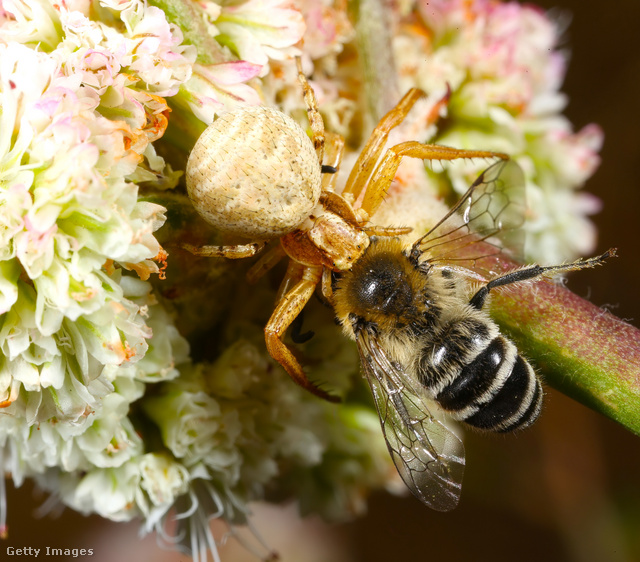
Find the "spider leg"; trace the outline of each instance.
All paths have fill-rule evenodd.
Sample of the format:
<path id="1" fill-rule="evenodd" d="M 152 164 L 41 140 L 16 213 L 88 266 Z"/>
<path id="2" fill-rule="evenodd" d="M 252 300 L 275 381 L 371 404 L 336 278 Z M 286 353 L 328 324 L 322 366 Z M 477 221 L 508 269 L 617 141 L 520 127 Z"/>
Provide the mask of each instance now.
<path id="1" fill-rule="evenodd" d="M 343 157 L 345 141 L 342 136 L 332 132 L 326 131 L 325 157 L 322 163 L 333 168 L 337 171 L 339 168 Z M 322 188 L 326 191 L 335 191 L 335 185 L 337 178 L 337 173 L 325 173 L 322 177 Z"/>
<path id="2" fill-rule="evenodd" d="M 358 216 L 350 203 L 340 195 L 332 191 L 322 191 L 320 198 L 320 202 L 325 209 L 338 215 L 351 225 L 359 228 L 360 222 Z"/>
<path id="3" fill-rule="evenodd" d="M 224 257 L 230 259 L 239 259 L 253 256 L 260 252 L 265 246 L 267 242 L 259 242 L 241 245 L 233 245 L 215 246 L 211 245 L 199 246 L 200 247 L 185 243 L 180 244 L 180 247 L 197 256 L 208 257 Z"/>
<path id="4" fill-rule="evenodd" d="M 246 274 L 247 281 L 251 284 L 255 283 L 265 274 L 277 264 L 286 254 L 280 243 L 278 245 L 272 248 L 260 257 L 249 269 Z"/>
<path id="5" fill-rule="evenodd" d="M 276 307 L 265 328 L 265 339 L 268 352 L 275 360 L 279 362 L 296 383 L 318 397 L 333 402 L 338 402 L 338 398 L 327 393 L 309 381 L 300 364 L 288 347 L 283 343 L 282 339 L 287 329 L 302 310 L 313 294 L 322 274 L 322 269 L 318 267 L 304 267 L 301 279 L 277 301 Z"/>
<path id="6" fill-rule="evenodd" d="M 304 272 L 305 266 L 292 259 L 289 259 L 285 275 L 279 286 L 275 300 L 276 304 L 281 301 L 285 294 L 289 292 L 292 288 L 302 280 Z"/>
<path id="7" fill-rule="evenodd" d="M 452 160 L 464 158 L 494 158 L 509 159 L 508 155 L 496 152 L 458 149 L 432 144 L 423 144 L 416 141 L 407 141 L 392 147 L 387 151 L 374 171 L 370 182 L 365 193 L 361 208 L 370 217 L 374 214 L 382 202 L 402 160 L 406 156 L 426 160 Z"/>
<path id="8" fill-rule="evenodd" d="M 373 225 L 369 225 L 371 226 L 366 226 L 362 229 L 367 235 L 372 236 L 395 237 L 404 235 L 410 233 L 413 229 L 410 227 L 385 227 Z"/>
<path id="9" fill-rule="evenodd" d="M 351 202 L 355 202 L 372 173 L 388 139 L 389 132 L 403 121 L 413 106 L 425 94 L 421 89 L 411 88 L 396 106 L 383 117 L 373 131 L 352 169 L 342 194 L 342 196 L 351 195 Z"/>
<path id="10" fill-rule="evenodd" d="M 314 92 L 307 80 L 302 70 L 302 65 L 300 57 L 296 57 L 296 61 L 298 73 L 298 78 L 302 88 L 304 99 L 307 109 L 308 118 L 312 134 L 312 140 L 320 163 L 323 163 L 323 158 L 325 138 L 324 122 L 318 109 L 317 100 Z"/>
<path id="11" fill-rule="evenodd" d="M 327 299 L 328 303 L 332 303 L 333 301 L 332 273 L 330 269 L 325 267 L 322 272 L 321 287 L 322 295 Z"/>

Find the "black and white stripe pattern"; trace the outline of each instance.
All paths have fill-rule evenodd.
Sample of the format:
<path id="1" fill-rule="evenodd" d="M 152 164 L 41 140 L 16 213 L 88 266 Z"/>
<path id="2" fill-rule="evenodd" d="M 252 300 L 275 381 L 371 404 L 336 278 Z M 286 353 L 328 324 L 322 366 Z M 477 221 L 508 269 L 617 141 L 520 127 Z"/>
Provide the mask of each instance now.
<path id="1" fill-rule="evenodd" d="M 422 348 L 419 364 L 420 379 L 431 395 L 452 417 L 478 429 L 499 432 L 508 432 L 527 427 L 535 421 L 540 412 L 543 394 L 541 385 L 531 366 L 518 352 L 514 344 L 499 333 L 495 324 L 467 318 L 450 324 L 435 338 Z"/>

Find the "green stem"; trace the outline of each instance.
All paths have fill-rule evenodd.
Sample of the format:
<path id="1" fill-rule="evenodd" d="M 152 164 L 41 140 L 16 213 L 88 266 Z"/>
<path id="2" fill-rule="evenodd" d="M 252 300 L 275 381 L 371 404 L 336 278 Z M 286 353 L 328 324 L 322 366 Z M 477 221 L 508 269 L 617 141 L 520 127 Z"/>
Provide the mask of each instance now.
<path id="1" fill-rule="evenodd" d="M 549 282 L 542 281 L 531 285 L 526 285 L 494 295 L 492 299 L 492 315 L 517 344 L 522 352 L 533 360 L 542 373 L 546 383 L 578 401 L 618 422 L 640 436 L 640 331 L 604 310 L 584 300 L 563 287 Z"/>
<path id="2" fill-rule="evenodd" d="M 392 46 L 393 23 L 391 19 L 392 10 L 388 5 L 388 0 L 351 0 L 349 7 L 356 22 L 355 27 L 357 48 L 361 62 L 364 78 L 364 89 L 369 112 L 375 122 L 395 106 L 400 97 L 396 68 Z"/>

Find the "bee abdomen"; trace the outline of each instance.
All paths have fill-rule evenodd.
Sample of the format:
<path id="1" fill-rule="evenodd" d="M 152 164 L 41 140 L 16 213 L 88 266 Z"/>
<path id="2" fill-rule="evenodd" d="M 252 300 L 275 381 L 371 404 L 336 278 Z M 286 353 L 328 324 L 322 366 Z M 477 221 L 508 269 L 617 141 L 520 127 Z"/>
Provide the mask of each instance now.
<path id="1" fill-rule="evenodd" d="M 531 366 L 518 352 L 514 344 L 502 336 L 497 336 L 471 361 L 462 367 L 459 373 L 436 397 L 439 404 L 455 418 L 477 428 L 489 431 L 506 432 L 527 427 L 535 421 L 540 412 L 543 394 L 541 385 Z"/>

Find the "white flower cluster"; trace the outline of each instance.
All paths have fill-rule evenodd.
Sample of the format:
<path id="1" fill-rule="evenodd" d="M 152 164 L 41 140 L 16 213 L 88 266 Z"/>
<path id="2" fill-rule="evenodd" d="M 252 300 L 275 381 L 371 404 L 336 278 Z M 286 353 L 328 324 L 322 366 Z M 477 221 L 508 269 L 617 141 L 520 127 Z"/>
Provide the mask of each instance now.
<path id="1" fill-rule="evenodd" d="M 0 389 L 0 444 L 4 450 L 4 465 L 16 483 L 53 471 L 64 473 L 89 472 L 96 467 L 117 467 L 144 452 L 144 445 L 128 416 L 130 405 L 144 393 L 144 383 L 178 376 L 174 364 L 187 358 L 187 346 L 151 292 L 148 276 L 160 271 L 154 260 L 163 261 L 163 252 L 153 233 L 165 221 L 163 206 L 139 200 L 138 181 L 155 179 L 168 171 L 151 144 L 166 128 L 168 108 L 162 96 L 172 95 L 190 75 L 196 49 L 181 45 L 181 32 L 168 24 L 162 11 L 139 2 L 104 2 L 93 7 L 107 20 L 121 21 L 122 30 L 89 18 L 89 2 L 75 2 L 62 7 L 44 0 L 31 2 L 5 2 L 0 17 L 0 220 L 1 228 Z M 139 279 L 123 271 L 136 271 Z"/>
<path id="2" fill-rule="evenodd" d="M 306 395 L 281 374 L 272 375 L 273 364 L 263 347 L 241 341 L 230 346 L 215 363 L 191 364 L 188 344 L 174 324 L 175 318 L 151 284 L 151 274 L 164 274 L 167 256 L 155 236 L 165 220 L 166 207 L 149 201 L 144 186 L 161 194 L 178 183 L 179 176 L 157 151 L 173 112 L 196 132 L 225 108 L 238 103 L 261 103 L 258 91 L 245 83 L 269 71 L 269 61 L 290 57 L 305 28 L 300 11 L 284 7 L 282 0 L 237 2 L 231 5 L 203 4 L 202 20 L 220 42 L 223 59 L 207 65 L 196 62 L 196 47 L 185 43 L 181 28 L 168 21 L 164 11 L 141 0 L 79 0 L 60 4 L 49 0 L 5 1 L 0 10 L 0 465 L 18 484 L 31 477 L 68 507 L 121 521 L 142 517 L 146 529 L 173 543 L 163 528 L 172 510 L 179 513 L 179 535 L 194 555 L 216 547 L 206 522 L 217 515 L 230 522 L 246 522 L 247 502 L 264 497 L 266 485 L 276 482 L 291 495 L 305 488 L 306 509 L 338 518 L 362 508 L 366 489 L 387 482 L 389 462 L 373 411 L 364 406 L 346 406 L 337 418 L 328 405 Z M 356 372 L 357 362 L 350 346 L 338 338 L 336 357 L 348 357 L 342 372 Z M 4 491 L 0 485 L 0 534 L 5 531 Z M 265 18 L 268 25 L 255 28 L 255 22 Z"/>
<path id="3" fill-rule="evenodd" d="M 272 364 L 254 344 L 241 339 L 228 347 L 216 362 L 185 368 L 178 379 L 163 384 L 159 393 L 144 400 L 143 406 L 147 414 L 159 427 L 165 444 L 171 452 L 191 473 L 211 483 L 216 501 L 230 521 L 244 521 L 247 501 L 265 497 L 265 487 L 280 479 L 279 485 L 301 499 L 307 510 L 337 518 L 363 509 L 361 491 L 370 486 L 385 484 L 388 468 L 376 414 L 370 409 L 354 405 L 345 405 L 336 417 L 335 407 L 308 394 L 290 382 L 287 377 L 277 371 L 265 376 Z M 356 358 L 349 353 L 353 370 Z M 315 479 L 312 470 L 319 472 Z"/>

